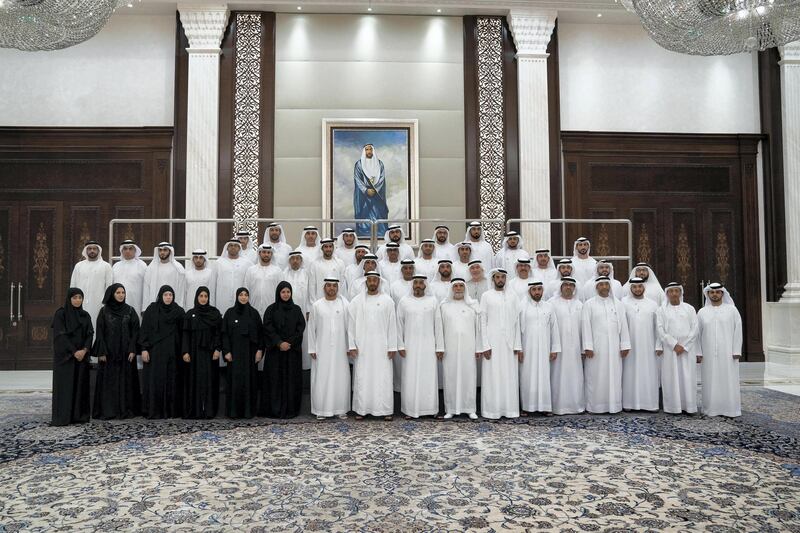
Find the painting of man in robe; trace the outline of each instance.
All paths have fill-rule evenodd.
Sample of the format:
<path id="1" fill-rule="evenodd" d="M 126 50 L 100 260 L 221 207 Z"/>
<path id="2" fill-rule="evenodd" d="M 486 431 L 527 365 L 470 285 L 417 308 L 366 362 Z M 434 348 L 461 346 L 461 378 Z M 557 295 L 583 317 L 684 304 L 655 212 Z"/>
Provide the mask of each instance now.
<path id="1" fill-rule="evenodd" d="M 388 128 L 361 127 L 357 128 L 333 128 L 331 138 L 331 168 L 332 172 L 331 203 L 331 214 L 333 219 L 367 219 L 372 220 L 409 218 L 410 164 L 409 128 Z M 370 223 L 358 223 L 355 227 L 358 238 L 365 239 L 370 237 Z M 388 223 L 380 223 L 376 231 L 379 238 L 386 232 Z M 337 223 L 334 229 L 334 234 L 353 224 Z"/>

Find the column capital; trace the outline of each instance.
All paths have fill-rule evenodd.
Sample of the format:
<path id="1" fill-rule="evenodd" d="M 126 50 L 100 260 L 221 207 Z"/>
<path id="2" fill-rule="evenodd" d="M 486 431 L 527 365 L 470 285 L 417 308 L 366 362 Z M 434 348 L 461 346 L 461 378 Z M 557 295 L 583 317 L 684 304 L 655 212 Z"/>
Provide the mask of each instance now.
<path id="1" fill-rule="evenodd" d="M 219 53 L 222 39 L 226 28 L 229 15 L 227 5 L 206 6 L 187 4 L 178 4 L 179 16 L 189 43 L 188 53 Z"/>
<path id="2" fill-rule="evenodd" d="M 796 41 L 785 45 L 778 48 L 781 55 L 781 60 L 780 64 L 800 64 L 800 41 Z"/>
<path id="3" fill-rule="evenodd" d="M 507 16 L 508 23 L 517 49 L 517 58 L 544 58 L 548 56 L 546 50 L 553 32 L 557 15 L 557 11 L 539 10 L 518 10 L 512 9 Z"/>

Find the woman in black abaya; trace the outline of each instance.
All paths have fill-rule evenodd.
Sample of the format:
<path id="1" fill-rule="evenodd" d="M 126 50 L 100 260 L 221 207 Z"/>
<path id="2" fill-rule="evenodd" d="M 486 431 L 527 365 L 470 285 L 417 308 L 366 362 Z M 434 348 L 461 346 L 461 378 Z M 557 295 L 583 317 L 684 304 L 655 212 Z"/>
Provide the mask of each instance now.
<path id="1" fill-rule="evenodd" d="M 166 284 L 160 288 L 157 300 L 149 305 L 143 314 L 140 335 L 140 343 L 142 350 L 144 385 L 143 407 L 144 415 L 148 418 L 170 418 L 180 415 L 178 388 L 178 375 L 179 353 L 182 341 L 181 328 L 184 315 L 184 310 L 174 302 L 174 290 Z"/>
<path id="2" fill-rule="evenodd" d="M 129 418 L 140 414 L 141 400 L 136 355 L 140 322 L 136 311 L 129 305 L 125 303 L 126 292 L 122 284 L 115 283 L 107 288 L 103 301 L 104 305 L 97 317 L 95 342 L 92 354 L 98 357 L 98 365 L 93 412 L 93 418 L 104 419 Z"/>
<path id="3" fill-rule="evenodd" d="M 223 320 L 223 352 L 227 363 L 226 378 L 226 410 L 229 418 L 252 418 L 256 412 L 258 396 L 257 365 L 262 357 L 262 322 L 258 312 L 249 303 L 249 291 L 243 287 L 236 290 L 236 304 L 226 311 Z"/>
<path id="4" fill-rule="evenodd" d="M 83 293 L 80 288 L 69 288 L 64 306 L 57 310 L 52 321 L 54 358 L 53 363 L 53 384 L 51 426 L 64 426 L 74 423 L 84 423 L 88 421 L 90 412 L 89 397 L 89 353 L 94 332 L 89 314 L 82 309 Z"/>
<path id="5" fill-rule="evenodd" d="M 186 312 L 183 323 L 183 341 L 182 345 L 183 361 L 189 365 L 184 390 L 184 417 L 198 419 L 216 417 L 219 397 L 219 359 L 221 355 L 222 343 L 221 336 L 222 318 L 218 310 L 209 304 L 210 290 L 202 285 L 196 292 L 193 308 Z"/>
<path id="6" fill-rule="evenodd" d="M 265 360 L 260 414 L 273 418 L 293 418 L 299 414 L 302 397 L 302 345 L 303 333 L 306 325 L 301 308 L 292 301 L 292 286 L 287 281 L 281 281 L 276 288 L 275 302 L 266 309 L 264 316 L 265 344 Z"/>

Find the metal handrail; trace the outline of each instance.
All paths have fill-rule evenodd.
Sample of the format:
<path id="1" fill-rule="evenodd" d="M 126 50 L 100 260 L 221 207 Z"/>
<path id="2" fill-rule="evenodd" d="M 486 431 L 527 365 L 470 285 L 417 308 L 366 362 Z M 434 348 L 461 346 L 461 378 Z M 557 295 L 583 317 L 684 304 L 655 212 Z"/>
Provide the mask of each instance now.
<path id="1" fill-rule="evenodd" d="M 627 225 L 628 229 L 627 233 L 628 255 L 624 256 L 597 256 L 603 259 L 612 260 L 627 260 L 629 265 L 629 271 L 633 270 L 633 257 L 632 253 L 633 247 L 633 230 L 632 221 L 628 219 L 592 219 L 563 218 L 559 219 L 508 219 L 505 223 L 507 232 L 512 224 L 561 224 L 562 228 L 562 240 L 565 239 L 565 228 L 566 224 L 578 223 L 581 224 L 596 224 L 600 223 L 613 224 L 623 224 Z M 570 256 L 552 256 L 554 258 L 572 257 Z M 565 246 L 564 242 L 561 246 Z"/>
<path id="2" fill-rule="evenodd" d="M 505 219 L 486 219 L 476 218 L 471 218 L 456 219 L 436 218 L 425 218 L 403 219 L 378 219 L 373 222 L 373 249 L 377 241 L 377 236 L 375 233 L 379 225 L 384 223 L 393 224 L 410 224 L 431 223 L 461 223 L 468 224 L 471 222 L 476 221 L 481 222 L 482 225 L 489 224 L 505 224 Z"/>

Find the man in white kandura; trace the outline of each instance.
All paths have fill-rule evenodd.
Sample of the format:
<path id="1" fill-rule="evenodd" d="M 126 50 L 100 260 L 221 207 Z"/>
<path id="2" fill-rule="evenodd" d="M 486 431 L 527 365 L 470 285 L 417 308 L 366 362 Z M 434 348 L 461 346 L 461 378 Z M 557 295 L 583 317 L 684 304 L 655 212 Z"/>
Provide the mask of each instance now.
<path id="1" fill-rule="evenodd" d="M 438 262 L 438 269 L 433 280 L 430 284 L 430 291 L 437 299 L 437 301 L 442 301 L 446 296 L 449 293 L 451 280 L 453 279 L 452 270 L 452 262 L 448 259 L 440 259 Z"/>
<path id="2" fill-rule="evenodd" d="M 390 284 L 399 279 L 401 276 L 400 270 L 401 266 L 400 246 L 395 243 L 388 243 L 385 248 L 385 257 L 377 263 L 381 276 L 389 282 Z"/>
<path id="3" fill-rule="evenodd" d="M 573 270 L 572 278 L 573 276 L 578 283 L 579 292 L 585 283 L 594 276 L 597 261 L 590 256 L 591 244 L 590 240 L 585 237 L 579 237 L 574 243 L 572 260 Z"/>
<path id="4" fill-rule="evenodd" d="M 413 291 L 413 280 L 415 276 L 415 261 L 411 260 L 401 260 L 401 278 L 393 282 L 390 287 L 390 294 L 397 306 L 402 299 L 402 298 L 408 295 L 411 295 Z"/>
<path id="5" fill-rule="evenodd" d="M 464 241 L 471 243 L 471 260 L 480 260 L 482 264 L 488 268 L 492 267 L 494 260 L 494 252 L 491 245 L 486 241 L 484 232 L 480 221 L 471 221 L 468 226 Z"/>
<path id="6" fill-rule="evenodd" d="M 175 292 L 174 300 L 179 306 L 184 307 L 185 287 L 185 269 L 175 258 L 174 246 L 167 242 L 161 242 L 155 247 L 152 260 L 145 273 L 142 308 L 146 309 L 149 304 L 156 301 L 161 287 L 165 285 L 171 286 Z"/>
<path id="7" fill-rule="evenodd" d="M 666 302 L 659 310 L 657 317 L 659 333 L 664 351 L 661 360 L 661 371 L 660 380 L 664 412 L 678 414 L 682 412 L 697 413 L 697 402 L 696 355 L 697 351 L 694 347 L 697 339 L 698 329 L 697 313 L 691 305 L 683 301 L 683 288 L 679 283 L 670 282 L 665 289 Z"/>
<path id="8" fill-rule="evenodd" d="M 639 278 L 643 280 L 645 284 L 645 297 L 654 301 L 659 307 L 664 304 L 665 298 L 663 290 L 652 268 L 646 263 L 637 263 L 630 273 L 629 278 Z M 627 296 L 630 292 L 630 284 L 626 282 L 622 289 L 622 296 Z"/>
<path id="9" fill-rule="evenodd" d="M 535 252 L 535 266 L 532 270 L 531 276 L 534 281 L 541 281 L 545 287 L 545 289 L 550 282 L 557 280 L 561 277 L 556 269 L 555 265 L 548 249 L 537 249 Z"/>
<path id="10" fill-rule="evenodd" d="M 119 248 L 121 260 L 114 264 L 112 268 L 113 276 L 113 283 L 120 283 L 125 287 L 126 297 L 126 303 L 135 309 L 140 318 L 142 313 L 144 284 L 144 278 L 147 267 L 147 264 L 139 258 L 142 252 L 138 245 L 132 240 L 124 240 Z"/>
<path id="11" fill-rule="evenodd" d="M 397 306 L 398 334 L 398 347 L 399 355 L 402 359 L 401 400 L 401 411 L 407 419 L 423 416 L 434 416 L 439 412 L 437 358 L 435 336 L 435 315 L 437 307 L 437 299 L 426 293 L 427 278 L 423 275 L 414 275 L 412 283 L 412 294 L 402 298 Z"/>
<path id="12" fill-rule="evenodd" d="M 253 242 L 251 240 L 251 236 L 249 231 L 241 230 L 243 231 L 237 231 L 235 238 L 240 242 L 242 250 L 240 256 L 252 264 L 256 264 L 258 261 L 258 254 Z"/>
<path id="13" fill-rule="evenodd" d="M 324 279 L 328 278 L 335 279 L 344 280 L 346 267 L 345 263 L 340 259 L 334 255 L 334 243 L 333 239 L 327 238 L 322 240 L 320 245 L 321 255 L 308 267 L 309 279 L 309 298 L 312 303 L 319 299 L 323 296 L 323 291 Z M 346 286 L 341 289 L 346 293 Z"/>
<path id="14" fill-rule="evenodd" d="M 477 393 L 477 377 L 476 360 L 482 359 L 482 354 L 487 350 L 483 345 L 483 336 L 481 332 L 480 305 L 467 294 L 465 281 L 459 277 L 452 280 L 450 292 L 440 304 L 437 309 L 435 321 L 436 347 L 437 356 L 442 362 L 445 411 L 444 419 L 451 419 L 454 415 L 467 414 L 471 420 L 477 419 L 476 399 Z"/>
<path id="15" fill-rule="evenodd" d="M 288 256 L 288 266 L 283 270 L 282 277 L 282 281 L 287 281 L 292 287 L 292 299 L 294 303 L 300 307 L 304 317 L 308 320 L 308 315 L 311 305 L 308 296 L 308 286 L 309 284 L 307 272 L 303 265 L 303 254 L 299 251 L 291 251 Z M 308 350 L 308 327 L 303 333 L 302 356 L 303 371 L 311 368 L 311 361 Z"/>
<path id="16" fill-rule="evenodd" d="M 356 245 L 354 252 L 354 263 L 345 267 L 345 284 L 347 291 L 345 294 L 349 293 L 349 289 L 355 279 L 363 275 L 363 269 L 362 262 L 365 256 L 370 253 L 368 245 Z"/>
<path id="17" fill-rule="evenodd" d="M 203 286 L 208 288 L 210 292 L 208 305 L 215 306 L 216 273 L 207 258 L 207 251 L 203 249 L 195 249 L 192 253 L 192 257 L 185 269 L 185 276 L 186 284 L 184 300 L 188 308 L 189 302 L 193 302 L 198 288 Z"/>
<path id="18" fill-rule="evenodd" d="M 355 251 L 358 244 L 355 231 L 351 228 L 348 227 L 343 230 L 337 238 L 334 255 L 344 263 L 345 267 L 356 263 L 355 256 Z"/>
<path id="19" fill-rule="evenodd" d="M 584 376 L 582 353 L 581 324 L 583 304 L 576 296 L 576 282 L 574 278 L 566 277 L 561 279 L 561 287 L 559 292 L 550 302 L 553 307 L 560 334 L 561 346 L 561 352 L 551 366 L 551 380 L 552 412 L 557 415 L 582 413 L 585 409 Z"/>
<path id="20" fill-rule="evenodd" d="M 516 266 L 518 259 L 530 259 L 529 255 L 524 249 L 524 243 L 520 234 L 515 231 L 507 231 L 504 237 L 501 248 L 498 251 L 494 259 L 494 266 L 510 273 L 510 277 L 516 276 Z M 486 264 L 485 268 L 491 267 Z"/>
<path id="21" fill-rule="evenodd" d="M 626 311 L 631 347 L 629 354 L 623 359 L 622 396 L 623 410 L 636 410 L 659 411 L 659 382 L 658 357 L 662 355 L 662 344 L 658 332 L 657 321 L 658 307 L 656 303 L 644 296 L 645 289 L 644 281 L 639 278 L 631 278 L 630 283 L 630 295 L 622 299 Z"/>
<path id="22" fill-rule="evenodd" d="M 384 235 L 384 244 L 379 247 L 376 254 L 378 256 L 379 262 L 385 258 L 386 248 L 387 244 L 392 243 L 397 244 L 399 251 L 399 256 L 398 260 L 405 259 L 413 259 L 414 257 L 413 249 L 405 241 L 405 234 L 401 225 L 393 224 L 395 225 L 390 225 Z"/>
<path id="23" fill-rule="evenodd" d="M 444 225 L 437 225 L 435 229 L 433 238 L 435 242 L 435 250 L 434 255 L 437 260 L 448 259 L 454 262 L 457 260 L 457 255 L 455 246 L 449 241 L 449 228 Z"/>
<path id="24" fill-rule="evenodd" d="M 699 329 L 696 347 L 701 366 L 702 392 L 702 413 L 709 416 L 741 417 L 741 407 L 739 369 L 739 361 L 741 357 L 743 337 L 741 316 L 726 288 L 721 283 L 713 283 L 704 288 L 705 305 L 697 314 Z"/>
<path id="25" fill-rule="evenodd" d="M 504 269 L 492 269 L 489 274 L 491 287 L 483 296 L 480 304 L 481 328 L 484 339 L 483 345 L 488 349 L 484 354 L 481 376 L 481 414 L 484 418 L 497 419 L 501 417 L 514 418 L 519 417 L 519 363 L 522 357 L 522 348 L 519 322 L 520 300 L 516 295 L 505 290 L 507 274 Z"/>
<path id="26" fill-rule="evenodd" d="M 78 287 L 84 292 L 83 308 L 90 316 L 93 328 L 95 328 L 98 313 L 103 305 L 102 301 L 106 290 L 113 282 L 113 274 L 112 267 L 102 257 L 102 248 L 97 241 L 90 240 L 86 242 L 82 252 L 83 259 L 75 265 L 71 276 L 70 287 Z"/>
<path id="27" fill-rule="evenodd" d="M 288 258 L 292 248 L 287 242 L 283 228 L 281 224 L 276 222 L 271 222 L 267 227 L 264 235 L 263 242 L 271 245 L 273 250 L 273 263 L 283 270 L 288 266 Z"/>
<path id="28" fill-rule="evenodd" d="M 303 256 L 303 263 L 306 269 L 310 269 L 311 264 L 321 255 L 319 230 L 314 226 L 307 226 L 303 228 L 301 235 L 300 243 L 295 250 L 301 252 Z"/>
<path id="29" fill-rule="evenodd" d="M 530 281 L 527 298 L 523 302 L 520 317 L 520 327 L 523 350 L 522 361 L 520 367 L 520 397 L 522 405 L 522 416 L 527 416 L 527 412 L 552 412 L 551 389 L 551 365 L 561 351 L 561 341 L 554 309 L 551 304 L 543 300 L 544 287 L 542 281 Z"/>
<path id="30" fill-rule="evenodd" d="M 347 354 L 348 349 L 347 338 L 347 300 L 338 294 L 338 280 L 330 278 L 324 280 L 324 297 L 316 301 L 310 308 L 307 325 L 309 355 L 312 360 L 311 367 L 311 390 L 310 394 L 311 412 L 319 419 L 336 416 L 345 419 L 350 408 L 351 385 L 350 367 Z"/>
<path id="31" fill-rule="evenodd" d="M 596 295 L 595 284 L 596 279 L 600 277 L 605 277 L 609 278 L 611 286 L 611 295 L 618 300 L 622 300 L 623 296 L 622 286 L 620 282 L 614 278 L 614 273 L 613 264 L 607 260 L 599 260 L 595 266 L 595 273 L 583 286 L 579 291 L 579 296 L 583 302 L 595 296 Z"/>
<path id="32" fill-rule="evenodd" d="M 489 282 L 486 277 L 482 261 L 480 260 L 471 260 L 469 266 L 469 275 L 466 279 L 466 285 L 467 291 L 470 297 L 477 302 L 480 302 L 481 297 L 489 288 Z"/>
<path id="33" fill-rule="evenodd" d="M 530 279 L 531 265 L 531 260 L 528 258 L 519 258 L 515 266 L 516 272 L 516 276 L 509 280 L 507 289 L 517 295 L 521 302 L 524 302 L 529 299 L 529 283 L 534 280 Z"/>
<path id="34" fill-rule="evenodd" d="M 583 350 L 586 357 L 584 368 L 586 411 L 593 413 L 615 413 L 622 410 L 622 358 L 626 357 L 630 350 L 630 340 L 624 304 L 610 295 L 611 286 L 608 278 L 598 278 L 596 282 L 597 295 L 584 303 L 582 314 L 582 336 Z"/>
<path id="35" fill-rule="evenodd" d="M 248 268 L 253 265 L 248 260 L 241 257 L 241 245 L 238 240 L 232 239 L 226 242 L 215 266 L 216 276 L 216 306 L 222 315 L 236 303 L 236 290 L 244 285 L 244 279 Z"/>
<path id="36" fill-rule="evenodd" d="M 453 277 L 460 277 L 466 279 L 469 277 L 469 264 L 471 260 L 471 243 L 467 241 L 459 243 L 456 247 L 456 259 L 453 264 Z"/>
<path id="37" fill-rule="evenodd" d="M 349 292 L 349 296 L 348 300 L 351 301 L 360 293 L 366 291 L 366 274 L 369 272 L 376 272 L 380 273 L 380 271 L 377 267 L 377 256 L 371 253 L 365 255 L 361 262 L 359 274 L 354 279 L 348 288 Z M 382 292 L 388 292 L 385 287 L 381 287 Z"/>
<path id="38" fill-rule="evenodd" d="M 244 286 L 249 290 L 250 296 L 250 304 L 258 311 L 259 315 L 263 317 L 267 307 L 275 302 L 275 291 L 277 286 L 283 278 L 283 272 L 277 265 L 273 264 L 273 251 L 271 245 L 263 242 L 258 249 L 258 263 L 249 267 L 245 273 Z M 293 298 L 297 296 L 294 292 Z"/>
<path id="39" fill-rule="evenodd" d="M 426 275 L 429 282 L 432 282 L 438 268 L 438 262 L 434 256 L 435 247 L 433 239 L 425 239 L 421 241 L 417 257 L 415 260 L 415 273 Z"/>
<path id="40" fill-rule="evenodd" d="M 557 273 L 557 279 L 545 283 L 545 291 L 544 298 L 548 300 L 560 294 L 562 287 L 562 280 L 567 277 L 575 279 L 572 275 L 573 269 L 572 260 L 568 258 L 563 258 L 558 262 Z M 578 288 L 576 286 L 575 297 L 576 299 L 580 300 Z"/>
<path id="41" fill-rule="evenodd" d="M 397 322 L 394 303 L 390 297 L 380 291 L 381 278 L 377 272 L 367 272 L 366 291 L 357 295 L 348 305 L 348 321 L 347 332 L 349 348 L 348 354 L 353 360 L 353 409 L 357 414 L 356 419 L 360 420 L 368 414 L 375 416 L 383 416 L 386 421 L 392 420 L 394 409 L 393 372 L 392 360 L 397 354 Z"/>

